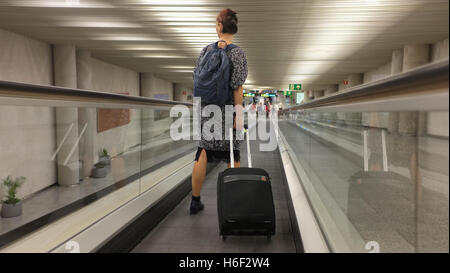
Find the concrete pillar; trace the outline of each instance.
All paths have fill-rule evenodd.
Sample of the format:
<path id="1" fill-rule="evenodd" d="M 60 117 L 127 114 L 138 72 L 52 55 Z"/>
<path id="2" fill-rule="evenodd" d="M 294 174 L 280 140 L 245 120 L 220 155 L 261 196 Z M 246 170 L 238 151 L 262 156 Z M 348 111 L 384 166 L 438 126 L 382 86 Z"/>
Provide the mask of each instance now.
<path id="1" fill-rule="evenodd" d="M 306 90 L 304 92 L 304 101 L 305 103 L 311 101 L 310 96 L 310 91 Z"/>
<path id="2" fill-rule="evenodd" d="M 329 123 L 335 124 L 337 117 L 337 113 L 333 112 L 328 112 L 324 113 L 323 119 Z M 325 97 L 327 95 L 329 95 L 338 92 L 339 86 L 338 84 L 334 84 L 332 85 L 328 85 L 324 92 Z"/>
<path id="3" fill-rule="evenodd" d="M 57 162 L 58 184 L 66 186 L 74 185 L 78 184 L 80 180 L 79 151 L 76 141 L 78 137 L 78 108 L 74 107 L 56 107 L 56 129 L 57 147 L 60 147 L 57 156 Z M 72 88 L 77 88 L 76 50 L 75 46 L 71 45 L 53 45 L 53 52 L 54 78 L 54 84 L 57 86 Z"/>
<path id="4" fill-rule="evenodd" d="M 436 61 L 444 60 L 449 58 L 449 40 L 448 38 L 444 40 L 434 44 L 432 47 L 431 54 L 431 61 L 435 62 Z"/>
<path id="5" fill-rule="evenodd" d="M 359 85 L 363 83 L 363 74 L 355 73 L 356 74 L 352 74 L 348 75 L 347 80 L 348 80 L 348 84 L 347 88 L 350 88 Z"/>
<path id="6" fill-rule="evenodd" d="M 320 97 L 324 96 L 324 90 L 317 90 L 313 91 L 314 95 L 314 99 L 320 98 Z"/>
<path id="7" fill-rule="evenodd" d="M 398 49 L 400 50 L 395 50 L 392 52 L 391 71 L 391 75 L 394 75 L 402 72 L 403 70 L 403 49 Z M 391 112 L 390 114 L 389 112 L 388 125 L 388 131 L 392 133 L 398 133 L 399 113 L 395 112 Z"/>
<path id="8" fill-rule="evenodd" d="M 421 44 L 423 45 L 406 45 L 404 48 L 403 67 L 403 71 L 407 71 L 419 66 L 423 65 L 429 62 L 430 58 L 430 49 L 429 45 L 425 44 L 425 45 Z"/>
<path id="9" fill-rule="evenodd" d="M 328 85 L 324 92 L 324 95 L 328 95 L 333 93 L 338 92 L 338 90 L 339 86 L 336 84 L 332 84 L 334 85 Z"/>
<path id="10" fill-rule="evenodd" d="M 398 129 L 399 133 L 409 135 L 414 135 L 416 134 L 417 126 L 418 116 L 417 112 L 400 112 L 399 115 L 399 120 Z"/>
<path id="11" fill-rule="evenodd" d="M 348 112 L 350 113 L 345 113 L 345 124 L 347 125 L 356 126 L 361 124 L 362 118 L 362 113 L 358 112 L 359 113 Z M 348 83 L 347 88 L 351 88 L 361 84 L 363 83 L 363 74 L 355 73 L 356 74 L 351 74 L 347 76 Z"/>
<path id="12" fill-rule="evenodd" d="M 96 108 L 80 108 L 78 112 L 79 126 L 79 133 L 81 134 L 84 129 L 84 133 L 80 141 L 79 150 L 80 148 L 80 157 L 83 167 L 82 172 L 84 177 L 90 176 L 93 168 L 98 156 L 98 152 L 96 150 L 96 135 L 97 113 Z M 79 50 L 77 53 L 77 87 L 80 89 L 92 90 L 92 75 L 91 54 L 89 51 Z"/>
<path id="13" fill-rule="evenodd" d="M 398 49 L 400 50 L 394 50 L 392 53 L 391 71 L 391 75 L 394 75 L 402 72 L 403 70 L 403 53 L 404 55 L 403 49 Z"/>
<path id="14" fill-rule="evenodd" d="M 426 113 L 408 112 L 399 112 L 399 124 L 398 129 L 399 133 L 411 135 L 412 134 L 423 134 L 426 127 Z M 429 45 L 407 45 L 404 47 L 403 66 L 403 71 L 407 71 L 419 66 L 423 65 L 429 62 L 430 58 L 430 49 Z"/>

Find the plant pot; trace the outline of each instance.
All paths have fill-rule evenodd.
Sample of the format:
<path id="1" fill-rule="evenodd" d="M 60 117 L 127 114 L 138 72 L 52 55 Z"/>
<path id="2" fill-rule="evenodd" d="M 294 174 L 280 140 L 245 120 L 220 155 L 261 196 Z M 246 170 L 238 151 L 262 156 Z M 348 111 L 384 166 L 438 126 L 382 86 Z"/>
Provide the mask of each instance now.
<path id="1" fill-rule="evenodd" d="M 111 165 L 111 157 L 109 156 L 101 156 L 99 159 L 99 163 L 103 163 L 105 165 L 109 165 L 107 166 Z"/>
<path id="2" fill-rule="evenodd" d="M 22 202 L 17 202 L 19 203 L 13 204 L 2 203 L 2 208 L 1 215 L 3 218 L 7 218 L 19 216 L 22 214 Z"/>
<path id="3" fill-rule="evenodd" d="M 95 178 L 102 178 L 106 177 L 108 173 L 108 168 L 106 167 L 102 167 L 104 168 L 94 168 L 93 170 L 92 177 Z"/>
<path id="4" fill-rule="evenodd" d="M 66 165 L 58 164 L 58 173 L 57 171 L 58 179 L 58 184 L 61 186 L 74 186 L 79 185 L 80 181 L 79 176 L 79 161 L 74 161 L 76 162 L 71 162 Z"/>

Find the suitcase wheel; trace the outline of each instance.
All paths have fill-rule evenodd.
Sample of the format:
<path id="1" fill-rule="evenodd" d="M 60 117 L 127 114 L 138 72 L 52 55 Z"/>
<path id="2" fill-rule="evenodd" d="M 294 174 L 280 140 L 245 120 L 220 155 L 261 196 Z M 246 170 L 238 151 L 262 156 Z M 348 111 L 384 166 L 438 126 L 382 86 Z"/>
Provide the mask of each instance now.
<path id="1" fill-rule="evenodd" d="M 222 235 L 222 240 L 225 241 L 226 241 L 226 238 L 228 238 L 224 235 Z"/>

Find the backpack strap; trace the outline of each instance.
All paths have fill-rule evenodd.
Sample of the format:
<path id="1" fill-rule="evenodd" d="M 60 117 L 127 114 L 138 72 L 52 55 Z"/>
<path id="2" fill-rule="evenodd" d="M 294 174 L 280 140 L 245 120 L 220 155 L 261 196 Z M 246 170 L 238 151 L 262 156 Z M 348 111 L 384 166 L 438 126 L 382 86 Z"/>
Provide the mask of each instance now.
<path id="1" fill-rule="evenodd" d="M 226 52 L 233 50 L 231 49 L 235 48 L 239 47 L 233 44 L 229 44 L 229 46 L 228 44 L 225 50 L 228 51 Z"/>
<path id="2" fill-rule="evenodd" d="M 227 52 L 233 49 L 234 48 L 239 47 L 233 44 L 226 44 L 228 45 L 224 48 Z M 220 40 L 216 42 L 215 41 L 214 46 L 215 48 L 219 48 L 218 45 L 219 42 L 223 42 L 226 43 L 226 41 L 222 40 Z"/>

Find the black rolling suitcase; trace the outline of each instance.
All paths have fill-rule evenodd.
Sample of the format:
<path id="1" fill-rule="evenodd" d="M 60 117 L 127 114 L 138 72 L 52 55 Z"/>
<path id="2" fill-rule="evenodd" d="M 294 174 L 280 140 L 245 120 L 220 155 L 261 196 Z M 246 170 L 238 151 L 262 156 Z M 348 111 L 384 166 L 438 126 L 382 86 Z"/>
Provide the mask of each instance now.
<path id="1" fill-rule="evenodd" d="M 227 169 L 219 174 L 217 190 L 218 192 L 218 212 L 220 234 L 225 241 L 227 235 L 265 235 L 269 240 L 275 233 L 275 209 L 274 205 L 270 178 L 268 173 L 263 169 L 251 167 L 249 137 L 247 132 L 247 144 L 249 156 L 249 167 L 234 168 L 234 162 L 233 153 L 231 152 L 231 164 L 232 168 Z M 230 150 L 233 151 L 232 145 L 233 141 L 231 139 L 230 144 Z"/>

